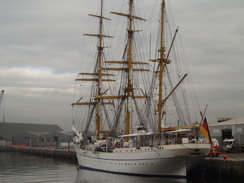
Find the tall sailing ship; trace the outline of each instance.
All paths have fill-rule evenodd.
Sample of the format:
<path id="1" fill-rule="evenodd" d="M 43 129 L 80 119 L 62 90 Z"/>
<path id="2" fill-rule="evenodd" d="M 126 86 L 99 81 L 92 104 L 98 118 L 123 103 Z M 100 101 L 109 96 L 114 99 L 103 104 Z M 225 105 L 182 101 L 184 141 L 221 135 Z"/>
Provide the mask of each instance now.
<path id="1" fill-rule="evenodd" d="M 80 72 L 76 80 L 79 97 L 75 96 L 73 107 L 73 122 L 72 129 L 74 133 L 74 140 L 77 157 L 80 166 L 86 168 L 101 171 L 124 174 L 155 176 L 174 176 L 185 177 L 188 171 L 203 159 L 207 155 L 210 150 L 210 142 L 200 138 L 199 125 L 193 125 L 189 118 L 185 117 L 182 112 L 186 111 L 189 115 L 189 109 L 185 107 L 181 108 L 181 101 L 186 101 L 177 94 L 184 83 L 187 76 L 180 73 L 177 76 L 178 81 L 174 84 L 171 69 L 178 71 L 180 67 L 171 66 L 174 62 L 171 58 L 175 49 L 175 40 L 178 30 L 178 28 L 172 36 L 172 40 L 167 49 L 166 44 L 166 9 L 165 0 L 160 0 L 161 8 L 157 7 L 160 13 L 158 44 L 155 54 L 155 59 L 151 59 L 151 54 L 140 54 L 136 37 L 140 31 L 135 28 L 139 22 L 147 20 L 136 15 L 135 0 L 128 0 L 128 12 L 110 12 L 115 16 L 127 18 L 126 37 L 125 45 L 124 49 L 117 48 L 116 51 L 121 51 L 122 59 L 118 60 L 106 60 L 104 51 L 112 49 L 106 44 L 107 39 L 113 39 L 113 37 L 104 33 L 104 21 L 110 21 L 110 19 L 104 16 L 104 1 L 100 0 L 100 6 L 99 10 L 100 14 L 96 15 L 91 14 L 89 15 L 99 20 L 98 33 L 84 35 L 97 38 L 97 50 L 92 57 L 96 56 L 93 63 L 86 63 L 90 65 L 94 66 L 92 72 Z M 151 53 L 152 48 L 150 45 L 146 53 Z M 187 94 L 183 90 L 183 95 Z M 142 40 L 145 36 L 140 37 Z M 176 106 L 174 110 L 172 106 Z"/>

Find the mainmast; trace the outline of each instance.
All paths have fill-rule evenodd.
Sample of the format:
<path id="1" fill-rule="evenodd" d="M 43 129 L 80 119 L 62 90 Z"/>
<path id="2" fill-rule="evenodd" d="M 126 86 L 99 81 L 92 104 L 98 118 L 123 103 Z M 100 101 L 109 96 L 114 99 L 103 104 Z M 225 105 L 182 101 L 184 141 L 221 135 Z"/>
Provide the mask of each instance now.
<path id="1" fill-rule="evenodd" d="M 129 0 L 129 12 L 128 14 L 115 12 L 110 12 L 112 13 L 121 16 L 127 17 L 129 22 L 129 25 L 127 29 L 128 36 L 127 49 L 127 57 L 125 61 L 126 62 L 120 62 L 126 64 L 126 68 L 118 69 L 120 68 L 114 68 L 114 70 L 125 70 L 127 74 L 127 84 L 124 90 L 125 91 L 126 105 L 126 109 L 125 129 L 125 133 L 126 135 L 130 134 L 131 116 L 131 112 L 129 108 L 132 98 L 132 94 L 134 89 L 133 84 L 133 71 L 147 71 L 149 70 L 137 69 L 133 68 L 133 65 L 136 64 L 146 64 L 142 62 L 134 62 L 133 59 L 133 42 L 134 32 L 137 32 L 141 30 L 135 30 L 133 29 L 133 25 L 134 19 L 140 20 L 144 20 L 145 22 L 145 19 L 138 17 L 133 14 L 133 10 L 134 0 Z M 127 142 L 129 139 L 129 137 L 127 137 L 126 140 Z M 109 62 L 112 63 L 119 63 L 117 62 Z"/>
<path id="2" fill-rule="evenodd" d="M 132 19 L 133 13 L 133 0 L 130 0 L 129 5 L 129 29 L 127 30 L 128 32 L 128 50 L 127 54 L 128 64 L 128 77 L 127 86 L 125 89 L 126 94 L 127 92 L 126 111 L 126 121 L 125 134 L 130 134 L 130 133 L 131 115 L 129 109 L 130 102 L 131 98 L 131 94 L 133 90 L 132 79 L 132 58 L 133 40 L 133 32 L 132 28 L 133 24 L 133 17 Z"/>

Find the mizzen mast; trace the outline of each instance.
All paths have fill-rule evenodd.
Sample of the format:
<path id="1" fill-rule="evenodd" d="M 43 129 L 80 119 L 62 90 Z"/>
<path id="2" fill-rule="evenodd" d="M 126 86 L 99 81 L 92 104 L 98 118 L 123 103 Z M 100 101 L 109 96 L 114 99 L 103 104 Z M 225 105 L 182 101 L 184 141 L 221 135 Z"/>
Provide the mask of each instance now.
<path id="1" fill-rule="evenodd" d="M 161 8 L 160 35 L 159 57 L 160 58 L 154 59 L 150 59 L 150 61 L 155 61 L 159 62 L 158 68 L 156 73 L 158 74 L 158 81 L 159 85 L 158 90 L 158 102 L 157 107 L 158 117 L 157 115 L 158 126 L 157 131 L 160 132 L 162 131 L 162 120 L 165 113 L 164 111 L 164 107 L 163 88 L 163 73 L 167 63 L 168 65 L 170 62 L 170 60 L 166 56 L 165 51 L 166 53 L 165 42 L 165 0 L 162 0 Z"/>
<path id="2" fill-rule="evenodd" d="M 163 104 L 162 106 L 163 100 L 163 94 L 162 96 L 163 88 L 163 72 L 165 65 L 164 56 L 165 58 L 165 44 L 164 35 L 164 31 L 165 9 L 165 0 L 162 0 L 161 15 L 161 21 L 160 38 L 160 51 L 159 49 L 160 54 L 159 61 L 159 78 L 158 103 L 158 132 L 161 132 L 162 128 L 162 124 L 163 108 Z"/>

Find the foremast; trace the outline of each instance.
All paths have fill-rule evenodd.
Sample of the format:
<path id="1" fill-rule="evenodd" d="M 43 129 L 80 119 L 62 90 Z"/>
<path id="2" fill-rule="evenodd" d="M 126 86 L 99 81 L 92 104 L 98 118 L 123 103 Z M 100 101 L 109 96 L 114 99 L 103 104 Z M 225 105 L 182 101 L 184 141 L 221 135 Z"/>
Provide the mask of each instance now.
<path id="1" fill-rule="evenodd" d="M 100 19 L 99 33 L 99 37 L 98 54 L 98 59 L 97 57 L 98 63 L 98 69 L 97 73 L 98 75 L 97 92 L 97 96 L 101 97 L 100 96 L 102 95 L 101 90 L 102 80 L 102 69 L 101 71 L 102 66 L 102 62 L 103 44 L 103 10 L 103 0 L 101 0 L 101 6 L 100 15 L 99 19 Z M 101 100 L 99 97 L 97 100 L 96 117 L 96 125 L 97 137 L 101 136 L 100 135 L 101 125 L 101 115 L 100 111 L 101 105 Z"/>
<path id="2" fill-rule="evenodd" d="M 100 15 L 97 15 L 89 14 L 89 16 L 95 17 L 99 19 L 99 30 L 98 34 L 83 34 L 86 36 L 98 37 L 98 41 L 97 50 L 98 50 L 97 63 L 96 68 L 94 73 L 81 73 L 78 75 L 87 76 L 93 76 L 96 78 L 80 78 L 75 80 L 78 81 L 89 81 L 96 82 L 97 90 L 96 89 L 97 92 L 95 98 L 95 102 L 81 102 L 79 101 L 83 98 L 80 99 L 76 102 L 72 104 L 72 106 L 77 105 L 94 105 L 96 113 L 96 138 L 99 138 L 101 130 L 101 118 L 102 114 L 101 113 L 101 109 L 102 105 L 107 104 L 114 104 L 109 102 L 105 103 L 103 102 L 102 97 L 103 93 L 102 92 L 102 82 L 108 81 L 113 81 L 115 80 L 107 79 L 103 79 L 103 76 L 112 76 L 112 74 L 106 74 L 102 72 L 103 64 L 103 51 L 105 47 L 104 48 L 103 39 L 106 38 L 112 38 L 112 36 L 106 35 L 103 34 L 103 20 L 112 20 L 103 16 L 103 8 L 104 0 L 100 0 L 101 2 L 100 11 Z"/>

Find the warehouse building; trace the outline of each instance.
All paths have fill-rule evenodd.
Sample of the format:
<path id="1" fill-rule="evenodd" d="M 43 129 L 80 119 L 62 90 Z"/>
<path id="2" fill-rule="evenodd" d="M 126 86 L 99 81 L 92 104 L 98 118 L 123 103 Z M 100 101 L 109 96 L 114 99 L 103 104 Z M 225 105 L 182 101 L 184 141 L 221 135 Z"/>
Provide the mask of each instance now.
<path id="1" fill-rule="evenodd" d="M 52 124 L 39 124 L 21 123 L 14 123 L 4 122 L 0 122 L 0 146 L 9 146 L 15 143 L 12 141 L 14 140 L 14 136 L 29 132 L 48 132 L 63 131 L 58 125 Z"/>
<path id="2" fill-rule="evenodd" d="M 53 147 L 57 148 L 62 147 L 66 148 L 67 147 L 73 146 L 73 144 L 71 144 L 73 136 L 73 133 L 71 132 L 57 131 L 53 131 L 51 132 L 28 132 L 17 135 L 13 137 L 13 145 L 21 145 L 33 147 Z"/>
<path id="3" fill-rule="evenodd" d="M 209 124 L 209 129 L 211 136 L 211 138 L 215 138 L 218 140 L 220 148 L 222 149 L 223 140 L 227 138 L 229 139 L 233 138 L 237 140 L 242 145 L 244 145 L 244 118 L 241 118 L 237 119 L 233 119 L 218 123 L 213 124 Z"/>

